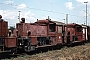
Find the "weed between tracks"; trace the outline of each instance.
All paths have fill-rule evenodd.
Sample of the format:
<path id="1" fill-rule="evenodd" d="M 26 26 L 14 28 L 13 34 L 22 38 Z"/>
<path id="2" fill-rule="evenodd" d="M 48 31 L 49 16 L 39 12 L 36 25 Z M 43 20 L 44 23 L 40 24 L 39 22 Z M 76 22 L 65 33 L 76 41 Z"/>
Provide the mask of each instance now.
<path id="1" fill-rule="evenodd" d="M 49 51 L 42 53 L 35 54 L 31 55 L 25 55 L 16 57 L 18 58 L 4 59 L 5 60 L 90 60 L 90 43 L 87 43 L 87 44 L 73 47 L 64 47 L 58 50 Z"/>

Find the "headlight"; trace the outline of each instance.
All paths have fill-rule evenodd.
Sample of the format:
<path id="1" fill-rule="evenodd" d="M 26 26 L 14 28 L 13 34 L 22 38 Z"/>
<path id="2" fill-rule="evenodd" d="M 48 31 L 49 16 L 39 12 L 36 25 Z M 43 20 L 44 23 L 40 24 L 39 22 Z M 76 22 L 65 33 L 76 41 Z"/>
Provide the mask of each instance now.
<path id="1" fill-rule="evenodd" d="M 22 45 L 21 42 L 20 45 Z"/>

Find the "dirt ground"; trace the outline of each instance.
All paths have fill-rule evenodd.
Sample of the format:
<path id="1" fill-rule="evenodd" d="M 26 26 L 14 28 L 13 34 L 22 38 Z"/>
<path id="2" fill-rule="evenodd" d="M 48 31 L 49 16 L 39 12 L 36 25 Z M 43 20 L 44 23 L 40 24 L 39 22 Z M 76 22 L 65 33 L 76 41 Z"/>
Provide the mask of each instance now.
<path id="1" fill-rule="evenodd" d="M 35 54 L 31 55 L 19 56 L 16 58 L 11 58 L 11 60 L 90 60 L 90 43 L 85 43 L 87 44 L 73 47 L 64 47 L 58 50 L 49 51 L 42 53 Z"/>

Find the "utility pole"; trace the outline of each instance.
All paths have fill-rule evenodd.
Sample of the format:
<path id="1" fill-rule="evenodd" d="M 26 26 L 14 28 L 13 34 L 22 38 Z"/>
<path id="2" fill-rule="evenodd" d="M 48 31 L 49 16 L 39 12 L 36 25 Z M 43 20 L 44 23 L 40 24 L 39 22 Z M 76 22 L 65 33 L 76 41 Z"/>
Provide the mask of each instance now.
<path id="1" fill-rule="evenodd" d="M 89 2 L 84 2 L 86 5 L 86 26 L 87 24 L 87 3 Z"/>
<path id="2" fill-rule="evenodd" d="M 89 2 L 84 2 L 86 5 L 86 31 L 85 32 L 86 36 L 86 40 L 88 40 L 87 33 L 87 3 Z"/>
<path id="3" fill-rule="evenodd" d="M 20 22 L 20 12 L 22 11 L 17 11 L 19 12 L 19 15 L 18 18 Z"/>
<path id="4" fill-rule="evenodd" d="M 66 14 L 66 24 L 68 24 L 68 14 Z"/>

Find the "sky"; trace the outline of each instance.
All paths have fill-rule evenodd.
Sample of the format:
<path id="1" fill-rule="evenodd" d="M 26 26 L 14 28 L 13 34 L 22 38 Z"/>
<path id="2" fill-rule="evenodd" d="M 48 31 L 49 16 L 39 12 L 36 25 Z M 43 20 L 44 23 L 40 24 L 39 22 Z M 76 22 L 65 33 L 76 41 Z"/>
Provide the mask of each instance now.
<path id="1" fill-rule="evenodd" d="M 0 0 L 0 15 L 2 15 L 3 19 L 6 21 L 8 21 L 9 26 L 15 26 L 17 22 L 18 24 L 19 22 L 18 15 L 19 17 L 19 10 L 20 12 L 20 18 L 25 18 L 27 23 L 31 23 L 37 21 L 37 19 L 42 20 L 49 18 L 47 17 L 49 16 L 51 20 L 56 21 L 62 22 L 66 23 L 66 14 L 68 14 L 68 23 L 73 23 L 82 24 L 86 23 L 86 4 L 83 2 L 88 2 L 87 5 L 87 24 L 90 25 L 90 0 Z"/>

